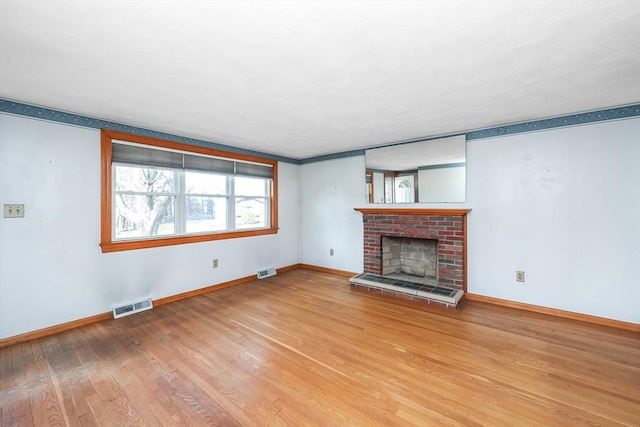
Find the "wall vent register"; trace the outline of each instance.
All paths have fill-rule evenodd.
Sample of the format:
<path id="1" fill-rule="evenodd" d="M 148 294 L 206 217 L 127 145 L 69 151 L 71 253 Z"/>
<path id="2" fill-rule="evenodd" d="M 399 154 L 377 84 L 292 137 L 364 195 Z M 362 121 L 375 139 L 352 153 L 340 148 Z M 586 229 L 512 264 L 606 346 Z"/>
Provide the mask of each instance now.
<path id="1" fill-rule="evenodd" d="M 126 316 L 143 311 L 149 310 L 153 308 L 152 302 L 150 298 L 142 300 L 115 307 L 113 309 L 113 315 L 115 319 Z"/>
<path id="2" fill-rule="evenodd" d="M 276 271 L 275 267 L 271 267 L 263 270 L 259 270 L 257 273 L 257 277 L 258 279 L 262 279 L 268 277 L 276 275 Z"/>

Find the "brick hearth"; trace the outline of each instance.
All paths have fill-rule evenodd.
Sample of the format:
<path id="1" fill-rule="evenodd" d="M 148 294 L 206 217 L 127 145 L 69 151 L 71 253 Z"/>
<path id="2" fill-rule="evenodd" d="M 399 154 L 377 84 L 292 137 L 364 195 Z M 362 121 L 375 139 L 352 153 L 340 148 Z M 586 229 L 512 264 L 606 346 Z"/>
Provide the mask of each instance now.
<path id="1" fill-rule="evenodd" d="M 437 240 L 438 256 L 438 286 L 453 289 L 458 289 L 466 292 L 466 215 L 469 210 L 465 209 L 404 209 L 362 208 L 357 210 L 363 214 L 364 234 L 364 272 L 376 275 L 382 275 L 382 236 L 432 239 Z"/>

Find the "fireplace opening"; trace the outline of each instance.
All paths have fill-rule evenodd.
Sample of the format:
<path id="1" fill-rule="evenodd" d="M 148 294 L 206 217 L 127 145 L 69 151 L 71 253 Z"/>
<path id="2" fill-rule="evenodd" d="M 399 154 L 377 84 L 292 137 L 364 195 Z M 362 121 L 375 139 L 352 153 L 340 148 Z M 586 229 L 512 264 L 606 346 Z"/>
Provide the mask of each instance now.
<path id="1" fill-rule="evenodd" d="M 419 283 L 425 285 L 437 286 L 438 282 L 438 241 L 434 239 L 411 238 L 382 236 L 382 276 L 410 282 Z"/>

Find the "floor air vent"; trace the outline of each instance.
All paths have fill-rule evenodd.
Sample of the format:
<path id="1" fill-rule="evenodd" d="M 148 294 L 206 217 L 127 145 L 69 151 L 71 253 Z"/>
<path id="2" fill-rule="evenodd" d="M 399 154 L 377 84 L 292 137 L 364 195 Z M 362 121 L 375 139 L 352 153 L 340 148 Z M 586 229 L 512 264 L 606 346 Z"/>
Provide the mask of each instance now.
<path id="1" fill-rule="evenodd" d="M 257 273 L 257 277 L 258 279 L 262 279 L 268 277 L 276 275 L 276 269 L 273 267 L 263 270 L 259 270 Z"/>
<path id="2" fill-rule="evenodd" d="M 113 313 L 114 319 L 117 318 L 130 315 L 139 312 L 149 310 L 153 308 L 152 302 L 150 298 L 146 299 L 116 307 L 113 308 Z"/>

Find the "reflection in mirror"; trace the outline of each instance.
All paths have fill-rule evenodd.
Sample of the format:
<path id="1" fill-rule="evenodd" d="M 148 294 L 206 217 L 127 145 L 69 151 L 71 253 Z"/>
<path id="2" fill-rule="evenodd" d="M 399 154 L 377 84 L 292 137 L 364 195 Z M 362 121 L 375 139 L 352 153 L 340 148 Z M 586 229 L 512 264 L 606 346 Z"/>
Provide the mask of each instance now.
<path id="1" fill-rule="evenodd" d="M 417 142 L 365 150 L 367 196 L 369 203 L 405 203 L 428 202 L 464 202 L 466 191 L 466 152 L 465 147 L 466 139 L 465 135 Z"/>

